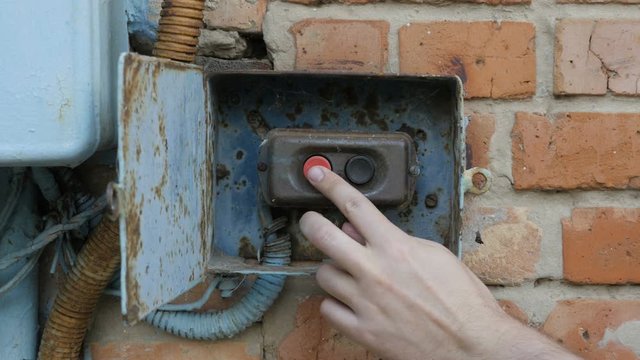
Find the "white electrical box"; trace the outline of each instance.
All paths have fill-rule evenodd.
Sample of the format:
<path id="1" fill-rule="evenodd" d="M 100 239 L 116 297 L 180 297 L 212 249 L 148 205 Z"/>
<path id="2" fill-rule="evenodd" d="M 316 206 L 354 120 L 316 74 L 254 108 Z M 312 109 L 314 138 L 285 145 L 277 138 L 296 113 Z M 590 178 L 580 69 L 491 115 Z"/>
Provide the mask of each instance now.
<path id="1" fill-rule="evenodd" d="M 99 149 L 115 146 L 116 122 L 116 92 L 117 64 L 119 53 L 128 51 L 128 38 L 124 0 L 64 0 L 52 1 L 30 0 L 3 0 L 0 15 L 0 43 L 2 47 L 0 54 L 0 166 L 76 166 Z"/>

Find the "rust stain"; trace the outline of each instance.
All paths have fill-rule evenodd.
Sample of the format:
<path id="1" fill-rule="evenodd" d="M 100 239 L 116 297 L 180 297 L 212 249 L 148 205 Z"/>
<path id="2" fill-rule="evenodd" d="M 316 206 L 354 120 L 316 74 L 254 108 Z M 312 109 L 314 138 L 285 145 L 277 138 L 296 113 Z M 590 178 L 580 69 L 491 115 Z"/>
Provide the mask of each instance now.
<path id="1" fill-rule="evenodd" d="M 155 186 L 153 190 L 157 198 L 160 199 L 165 200 L 164 193 L 164 189 L 168 182 L 168 174 L 169 170 L 168 157 L 168 142 L 167 138 L 165 121 L 165 116 L 163 112 L 160 112 L 159 116 L 158 129 L 158 133 L 161 140 L 164 146 L 165 153 L 161 156 L 163 160 L 163 164 L 162 175 L 159 183 Z M 160 149 L 158 149 L 158 153 L 161 153 Z"/>
<path id="2" fill-rule="evenodd" d="M 135 201 L 136 197 L 135 186 L 136 181 L 134 175 L 130 173 L 127 176 L 127 183 L 130 187 L 133 190 L 123 202 L 126 206 L 125 210 L 126 222 L 125 228 L 127 241 L 126 246 L 127 260 L 127 276 L 126 285 L 128 298 L 132 301 L 139 298 L 139 286 L 137 278 L 133 272 L 137 261 L 138 256 L 142 246 L 140 236 L 140 215 L 144 197 L 139 204 Z M 139 310 L 138 306 L 129 304 L 128 309 L 127 316 L 130 321 L 136 319 Z"/>
<path id="3" fill-rule="evenodd" d="M 254 133 L 260 137 L 260 138 L 264 138 L 270 129 L 269 125 L 267 123 L 261 113 L 257 110 L 252 110 L 247 113 L 246 118 L 247 122 Z"/>
<path id="4" fill-rule="evenodd" d="M 212 240 L 209 236 L 208 226 L 213 217 L 212 200 L 212 193 L 214 186 L 213 161 L 214 157 L 213 120 L 206 110 L 204 120 L 206 132 L 205 139 L 205 155 L 204 162 L 205 166 L 201 168 L 198 175 L 201 185 L 201 203 L 199 227 L 200 233 L 200 253 L 203 257 L 203 262 L 207 260 L 208 255 L 209 244 Z M 205 110 L 208 109 L 208 99 L 205 95 L 204 104 Z"/>
<path id="5" fill-rule="evenodd" d="M 298 116 L 302 114 L 303 110 L 303 106 L 301 102 L 297 102 L 295 106 L 293 112 L 290 112 L 285 114 L 289 121 L 294 122 L 296 121 L 297 117 Z"/>
<path id="6" fill-rule="evenodd" d="M 357 93 L 353 86 L 346 86 L 343 91 L 344 98 L 346 102 L 347 105 L 353 106 L 357 105 L 359 101 Z"/>
<path id="7" fill-rule="evenodd" d="M 321 114 L 321 125 L 329 125 L 332 121 L 333 120 L 337 120 L 339 116 L 337 112 L 332 111 L 327 108 L 323 108 Z"/>
<path id="8" fill-rule="evenodd" d="M 366 127 L 373 125 L 377 126 L 380 130 L 388 132 L 389 128 L 386 117 L 381 117 L 379 113 L 379 100 L 378 96 L 375 92 L 371 92 L 366 98 L 364 106 L 362 110 L 357 110 L 352 112 L 351 116 L 355 119 L 357 124 L 361 126 Z"/>
<path id="9" fill-rule="evenodd" d="M 223 180 L 227 180 L 229 177 L 231 173 L 225 164 L 221 163 L 220 163 L 216 165 L 216 185 L 219 181 Z"/>
<path id="10" fill-rule="evenodd" d="M 248 237 L 244 236 L 240 239 L 239 244 L 239 248 L 238 250 L 239 256 L 246 258 L 257 258 L 257 253 L 256 249 Z"/>
<path id="11" fill-rule="evenodd" d="M 318 89 L 318 93 L 320 97 L 327 101 L 330 101 L 334 99 L 335 93 L 337 89 L 337 84 L 334 82 L 328 82 L 323 86 L 319 88 Z"/>

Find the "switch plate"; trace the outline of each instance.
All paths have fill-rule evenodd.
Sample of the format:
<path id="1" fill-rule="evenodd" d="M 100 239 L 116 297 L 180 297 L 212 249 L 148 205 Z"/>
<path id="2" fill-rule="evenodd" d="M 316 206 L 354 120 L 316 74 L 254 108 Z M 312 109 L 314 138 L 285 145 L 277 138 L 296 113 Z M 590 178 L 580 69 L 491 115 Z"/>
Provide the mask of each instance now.
<path id="1" fill-rule="evenodd" d="M 270 205 L 276 207 L 303 207 L 307 208 L 332 206 L 330 202 L 309 184 L 303 174 L 303 168 L 305 161 L 315 155 L 319 155 L 329 160 L 334 171 L 343 178 L 348 178 L 345 173 L 347 165 L 353 158 L 364 157 L 373 163 L 374 173 L 370 180 L 362 184 L 351 183 L 377 206 L 404 208 L 410 203 L 415 187 L 415 175 L 411 175 L 409 169 L 417 164 L 417 157 L 413 141 L 408 134 L 400 132 L 379 132 L 327 131 L 307 129 L 274 129 L 269 132 L 259 151 L 260 185 L 265 201 Z"/>

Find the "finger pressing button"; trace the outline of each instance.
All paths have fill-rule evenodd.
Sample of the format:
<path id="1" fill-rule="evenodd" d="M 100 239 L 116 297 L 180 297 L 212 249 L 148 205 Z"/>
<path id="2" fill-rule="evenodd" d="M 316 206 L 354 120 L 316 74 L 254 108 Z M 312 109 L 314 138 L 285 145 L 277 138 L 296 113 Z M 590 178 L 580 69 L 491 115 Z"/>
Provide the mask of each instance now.
<path id="1" fill-rule="evenodd" d="M 323 156 L 318 155 L 314 155 L 314 156 L 309 157 L 305 162 L 303 166 L 303 173 L 306 178 L 308 172 L 312 167 L 317 166 L 321 166 L 326 168 L 330 170 L 332 170 L 332 168 L 331 164 L 328 159 Z"/>

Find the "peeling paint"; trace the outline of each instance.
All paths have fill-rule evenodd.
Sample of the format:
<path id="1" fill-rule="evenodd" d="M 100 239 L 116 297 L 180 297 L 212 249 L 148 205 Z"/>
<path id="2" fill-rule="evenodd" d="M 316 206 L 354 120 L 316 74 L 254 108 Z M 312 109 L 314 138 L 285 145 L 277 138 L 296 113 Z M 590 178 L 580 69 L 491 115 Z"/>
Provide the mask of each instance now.
<path id="1" fill-rule="evenodd" d="M 209 259 L 212 234 L 212 204 L 213 164 L 212 148 L 213 126 L 207 112 L 208 106 L 202 71 L 197 67 L 127 53 L 121 60 L 121 68 L 118 164 L 119 168 L 119 199 L 121 208 L 120 219 L 122 248 L 123 310 L 130 322 L 135 322 L 152 310 L 176 297 L 191 287 L 204 276 L 206 265 Z"/>

